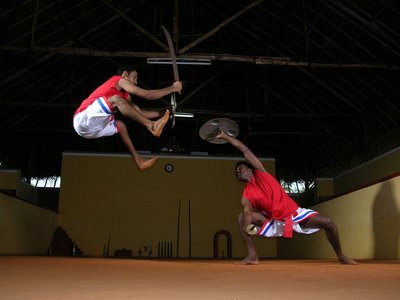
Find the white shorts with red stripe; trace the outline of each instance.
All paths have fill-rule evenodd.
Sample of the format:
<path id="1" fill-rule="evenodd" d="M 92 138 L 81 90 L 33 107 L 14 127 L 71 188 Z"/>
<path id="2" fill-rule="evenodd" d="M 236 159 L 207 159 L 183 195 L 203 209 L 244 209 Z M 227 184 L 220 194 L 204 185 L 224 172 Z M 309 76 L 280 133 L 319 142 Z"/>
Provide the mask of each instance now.
<path id="1" fill-rule="evenodd" d="M 309 228 L 301 227 L 299 223 L 316 214 L 318 214 L 318 212 L 309 209 L 301 208 L 296 209 L 297 215 L 291 218 L 293 223 L 292 226 L 293 230 L 299 233 L 304 234 L 312 234 L 320 230 L 317 228 Z M 267 237 L 279 237 L 283 236 L 285 223 L 284 221 L 271 219 L 265 221 L 263 225 L 258 229 L 257 234 L 258 236 Z"/>
<path id="2" fill-rule="evenodd" d="M 114 112 L 110 108 L 104 97 L 100 97 L 97 99 L 84 110 L 78 113 L 74 116 L 73 123 L 74 128 L 77 133 L 81 136 L 88 139 L 97 138 L 105 136 L 110 136 L 118 133 L 118 127 L 114 117 Z"/>

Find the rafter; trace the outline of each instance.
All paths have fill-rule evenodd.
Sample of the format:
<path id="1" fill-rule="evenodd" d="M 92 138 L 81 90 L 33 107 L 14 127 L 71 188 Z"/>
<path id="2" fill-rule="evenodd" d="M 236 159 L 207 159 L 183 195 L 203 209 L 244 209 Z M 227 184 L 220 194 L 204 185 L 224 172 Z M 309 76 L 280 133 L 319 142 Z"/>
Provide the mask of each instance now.
<path id="1" fill-rule="evenodd" d="M 123 19 L 131 25 L 140 32 L 152 40 L 157 44 L 163 49 L 168 52 L 168 48 L 169 47 L 164 44 L 157 38 L 155 36 L 144 29 L 135 22 L 130 19 L 130 18 L 126 16 L 124 12 L 118 9 L 109 3 L 105 0 L 100 0 L 101 2 L 114 11 Z"/>
<path id="2" fill-rule="evenodd" d="M 383 69 L 396 71 L 400 70 L 400 66 L 395 65 L 391 66 L 374 64 L 335 63 L 304 62 L 300 61 L 292 61 L 286 57 L 276 57 L 256 56 L 240 55 L 218 54 L 206 54 L 177 55 L 177 58 L 184 59 L 209 59 L 213 61 L 227 61 L 234 62 L 251 63 L 259 65 L 275 65 L 301 67 L 324 68 L 356 68 Z M 79 56 L 106 57 L 146 58 L 168 58 L 170 53 L 164 52 L 146 52 L 124 51 L 107 51 L 95 50 L 91 48 L 69 47 L 40 47 L 36 46 L 31 49 L 13 46 L 0 46 L 0 51 L 31 52 L 43 52 L 53 54 Z"/>
<path id="3" fill-rule="evenodd" d="M 225 26 L 255 6 L 259 5 L 263 0 L 259 0 L 252 3 L 221 23 L 213 29 L 208 32 L 199 38 L 188 45 L 182 48 L 177 51 L 179 54 L 183 54 L 200 43 L 207 39 L 218 31 Z"/>

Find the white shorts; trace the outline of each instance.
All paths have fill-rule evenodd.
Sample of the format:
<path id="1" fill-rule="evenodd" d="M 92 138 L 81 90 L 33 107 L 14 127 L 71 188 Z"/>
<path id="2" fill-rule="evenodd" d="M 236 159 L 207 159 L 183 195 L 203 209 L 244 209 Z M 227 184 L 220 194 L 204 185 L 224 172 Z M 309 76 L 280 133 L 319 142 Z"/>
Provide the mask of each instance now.
<path id="1" fill-rule="evenodd" d="M 114 112 L 110 108 L 108 104 L 104 98 L 102 96 L 96 100 L 83 111 L 76 114 L 73 119 L 73 126 L 76 132 L 81 136 L 85 138 L 91 139 L 106 136 L 110 136 L 118 133 L 118 127 L 114 117 Z"/>
<path id="2" fill-rule="evenodd" d="M 297 215 L 291 218 L 293 223 L 292 226 L 293 230 L 299 233 L 304 234 L 312 234 L 320 230 L 318 228 L 309 228 L 301 227 L 299 223 L 314 215 L 319 213 L 315 211 L 309 209 L 301 208 L 296 209 Z M 257 234 L 258 236 L 269 237 L 279 237 L 283 236 L 285 223 L 284 221 L 271 219 L 272 220 L 266 220 L 262 226 L 258 229 Z"/>

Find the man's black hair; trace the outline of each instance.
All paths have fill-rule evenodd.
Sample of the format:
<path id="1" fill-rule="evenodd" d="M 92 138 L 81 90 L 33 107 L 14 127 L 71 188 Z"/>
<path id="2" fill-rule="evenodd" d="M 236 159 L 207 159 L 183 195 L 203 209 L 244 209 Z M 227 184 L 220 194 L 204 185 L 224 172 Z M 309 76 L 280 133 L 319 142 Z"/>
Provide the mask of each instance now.
<path id="1" fill-rule="evenodd" d="M 121 76 L 124 71 L 128 72 L 129 73 L 134 72 L 132 71 L 136 71 L 135 67 L 132 65 L 123 65 L 125 66 L 120 66 L 117 71 L 117 75 Z"/>
<path id="2" fill-rule="evenodd" d="M 243 161 L 238 161 L 235 166 L 235 170 L 236 170 L 238 166 L 243 165 L 244 165 L 249 168 L 253 170 L 254 170 L 254 169 L 253 165 L 248 162 L 249 161 L 241 160 Z"/>

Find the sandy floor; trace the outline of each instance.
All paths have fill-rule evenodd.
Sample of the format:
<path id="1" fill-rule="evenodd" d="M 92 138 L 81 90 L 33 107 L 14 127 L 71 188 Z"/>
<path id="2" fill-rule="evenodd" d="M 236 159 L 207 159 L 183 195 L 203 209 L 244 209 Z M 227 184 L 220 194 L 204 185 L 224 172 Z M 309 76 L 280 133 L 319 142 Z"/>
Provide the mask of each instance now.
<path id="1" fill-rule="evenodd" d="M 400 299 L 400 261 L 363 261 L 357 266 L 342 265 L 334 261 L 326 260 L 262 260 L 258 266 L 238 266 L 231 260 L 151 260 L 103 258 L 0 256 L 0 299 L 5 300 L 23 299 L 44 300 L 94 299 L 98 300 L 131 299 L 241 299 L 372 299 Z"/>

